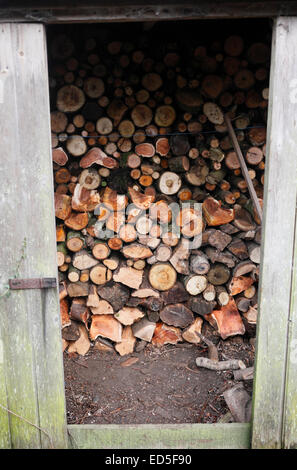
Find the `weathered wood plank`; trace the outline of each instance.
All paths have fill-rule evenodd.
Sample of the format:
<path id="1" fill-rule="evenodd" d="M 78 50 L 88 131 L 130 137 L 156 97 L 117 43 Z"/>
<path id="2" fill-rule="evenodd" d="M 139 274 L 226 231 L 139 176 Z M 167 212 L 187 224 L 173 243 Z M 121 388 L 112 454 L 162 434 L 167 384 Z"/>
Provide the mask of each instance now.
<path id="1" fill-rule="evenodd" d="M 262 237 L 262 256 L 259 295 L 260 314 L 257 336 L 256 375 L 254 387 L 253 428 L 252 447 L 257 448 L 280 448 L 281 444 L 286 363 L 288 324 L 290 305 L 291 270 L 292 266 L 297 187 L 297 164 L 296 153 L 297 143 L 296 120 L 296 96 L 297 63 L 296 58 L 297 18 L 281 17 L 276 20 L 274 25 L 270 79 L 270 103 L 268 123 L 268 155 L 265 173 L 264 198 L 264 213 Z"/>
<path id="2" fill-rule="evenodd" d="M 288 347 L 287 356 L 287 368 L 285 394 L 284 411 L 283 448 L 297 449 L 297 219 L 295 215 L 295 243 L 293 259 L 293 265 L 291 291 L 291 305 L 289 323 Z M 297 20 L 294 27 L 297 29 Z"/>
<path id="3" fill-rule="evenodd" d="M 58 23 L 112 21 L 155 21 L 169 19 L 199 19 L 211 18 L 252 18 L 275 17 L 279 15 L 297 15 L 297 1 L 238 1 L 234 0 L 209 2 L 205 0 L 187 0 L 183 3 L 179 0 L 152 0 L 148 3 L 143 0 L 116 0 L 111 6 L 109 0 L 96 0 L 84 2 L 79 2 L 76 6 L 70 0 L 58 1 L 51 1 L 41 2 L 31 0 L 24 7 L 24 2 L 14 2 L 13 7 L 10 1 L 2 2 L 0 9 L 0 21 L 19 21 L 33 21 L 45 23 Z"/>
<path id="4" fill-rule="evenodd" d="M 232 423 L 228 424 L 188 424 L 178 425 L 172 424 L 156 425 L 152 424 L 136 425 L 68 425 L 69 441 L 69 446 L 73 448 L 110 449 L 203 449 L 245 449 L 250 447 L 250 438 L 251 426 L 247 423 Z"/>
<path id="5" fill-rule="evenodd" d="M 11 448 L 10 430 L 9 423 L 9 416 L 7 411 L 1 407 L 2 406 L 8 408 L 6 384 L 4 368 L 4 351 L 1 331 L 0 329 L 0 449 L 6 449 Z"/>
<path id="6" fill-rule="evenodd" d="M 0 92 L 0 149 L 1 153 L 0 168 L 0 185 L 2 192 L 0 203 L 1 223 L 0 270 L 0 323 L 5 361 L 4 366 L 8 408 L 40 428 L 45 432 L 12 415 L 9 416 L 12 448 L 67 447 L 66 433 L 64 389 L 58 294 L 56 289 L 35 289 L 12 291 L 5 294 L 9 277 L 57 277 L 53 196 L 52 167 L 50 140 L 48 81 L 45 33 L 43 24 L 1 24 L 0 29 Z"/>

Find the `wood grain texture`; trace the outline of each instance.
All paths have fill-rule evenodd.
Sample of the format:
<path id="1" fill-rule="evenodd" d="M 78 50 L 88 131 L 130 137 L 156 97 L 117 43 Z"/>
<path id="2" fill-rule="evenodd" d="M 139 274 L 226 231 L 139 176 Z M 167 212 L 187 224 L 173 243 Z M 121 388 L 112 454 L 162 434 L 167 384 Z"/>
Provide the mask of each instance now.
<path id="1" fill-rule="evenodd" d="M 297 448 L 297 219 L 295 214 L 295 242 L 293 258 L 293 265 L 291 291 L 291 302 L 289 324 L 289 328 L 287 352 L 287 367 L 285 389 L 284 416 L 283 437 L 282 448 L 295 449 Z M 296 20 L 295 27 L 297 31 L 297 22 Z"/>
<path id="2" fill-rule="evenodd" d="M 250 447 L 250 436 L 251 428 L 249 423 L 231 423 L 229 424 L 188 424 L 178 425 L 172 424 L 156 425 L 152 424 L 138 425 L 68 425 L 69 443 L 69 447 L 75 448 L 104 449 L 246 449 Z"/>
<path id="3" fill-rule="evenodd" d="M 179 0 L 165 0 L 161 2 L 157 0 L 152 0 L 148 3 L 143 0 L 116 0 L 111 7 L 109 0 L 97 0 L 85 2 L 79 2 L 76 6 L 70 0 L 58 1 L 51 1 L 41 2 L 31 0 L 24 7 L 24 2 L 14 2 L 13 8 L 10 1 L 2 2 L 0 9 L 0 22 L 9 21 L 35 21 L 45 23 L 51 23 L 109 21 L 155 21 L 167 19 L 222 18 L 252 18 L 275 17 L 279 15 L 297 15 L 297 1 L 235 1 L 217 1 L 211 2 L 204 0 L 187 0 L 183 3 Z"/>
<path id="4" fill-rule="evenodd" d="M 278 448 L 282 446 L 282 430 L 286 364 L 288 327 L 291 293 L 291 277 L 294 242 L 294 227 L 295 223 L 297 166 L 296 152 L 297 144 L 296 119 L 296 106 L 293 102 L 290 86 L 297 77 L 296 45 L 297 37 L 297 18 L 281 17 L 275 21 L 273 35 L 269 95 L 268 137 L 267 141 L 268 151 L 264 190 L 264 211 L 262 237 L 261 269 L 259 291 L 259 323 L 257 329 L 256 377 L 254 382 L 253 427 L 252 448 Z"/>
<path id="5" fill-rule="evenodd" d="M 11 448 L 11 442 L 9 420 L 9 415 L 7 411 L 0 407 L 0 449 L 7 449 Z M 4 360 L 5 362 L 3 343 L 1 329 L 0 332 L 0 404 L 6 408 L 8 408 L 8 401 L 6 383 L 4 367 Z"/>
<path id="6" fill-rule="evenodd" d="M 5 294 L 9 278 L 57 277 L 51 150 L 50 139 L 48 80 L 45 33 L 43 24 L 1 24 L 0 29 L 0 51 L 1 63 L 0 76 L 2 93 L 0 97 L 0 129 L 1 139 L 0 182 L 2 190 L 0 209 L 2 219 L 0 257 L 1 261 L 0 276 L 0 326 L 5 360 L 3 364 L 8 408 L 43 429 L 45 433 L 13 415 L 9 416 L 12 448 L 67 447 L 63 371 L 58 292 L 56 288 L 19 290 Z M 3 400 L 4 392 L 2 383 L 0 396 Z M 5 425 L 1 419 L 0 429 Z"/>

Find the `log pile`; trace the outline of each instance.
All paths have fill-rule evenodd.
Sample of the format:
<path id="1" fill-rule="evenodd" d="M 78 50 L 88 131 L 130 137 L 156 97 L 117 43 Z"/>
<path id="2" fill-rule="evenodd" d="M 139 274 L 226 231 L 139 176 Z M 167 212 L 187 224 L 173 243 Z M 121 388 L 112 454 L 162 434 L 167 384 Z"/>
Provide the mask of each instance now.
<path id="1" fill-rule="evenodd" d="M 270 50 L 264 42 L 247 43 L 239 36 L 231 36 L 206 46 L 202 44 L 165 43 L 155 50 L 149 47 L 148 33 L 144 31 L 138 42 L 113 41 L 101 42 L 91 37 L 78 47 L 74 39 L 58 34 L 49 45 L 50 66 L 52 149 L 54 174 L 57 245 L 61 309 L 62 333 L 65 348 L 85 355 L 93 341 L 99 350 L 115 350 L 123 356 L 150 342 L 157 346 L 185 341 L 198 344 L 203 323 L 208 321 L 223 339 L 236 335 L 254 335 L 257 318 L 257 285 L 259 273 L 261 228 L 224 121 L 224 114 L 229 113 L 258 197 L 262 205 L 265 161 L 266 120 L 268 99 L 268 77 Z"/>

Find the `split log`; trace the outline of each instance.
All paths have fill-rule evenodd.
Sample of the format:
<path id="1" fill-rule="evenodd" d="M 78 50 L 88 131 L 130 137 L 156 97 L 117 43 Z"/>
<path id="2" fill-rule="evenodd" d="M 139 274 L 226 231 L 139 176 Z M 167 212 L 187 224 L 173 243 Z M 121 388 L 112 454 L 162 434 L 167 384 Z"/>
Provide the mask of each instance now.
<path id="1" fill-rule="evenodd" d="M 89 307 L 98 307 L 99 305 L 100 300 L 99 299 L 99 295 L 98 297 L 96 286 L 92 284 L 90 287 L 86 305 Z"/>
<path id="2" fill-rule="evenodd" d="M 160 312 L 160 317 L 162 321 L 168 325 L 176 326 L 177 327 L 184 328 L 190 325 L 194 320 L 192 311 L 183 304 L 177 304 L 170 304 L 163 308 Z"/>
<path id="3" fill-rule="evenodd" d="M 211 302 L 204 300 L 202 296 L 198 296 L 196 297 L 192 297 L 188 300 L 187 304 L 188 308 L 194 312 L 204 317 L 212 312 L 216 305 L 216 301 L 209 301 Z"/>
<path id="4" fill-rule="evenodd" d="M 136 191 L 134 188 L 130 187 L 129 186 L 128 191 L 132 201 L 138 209 L 147 210 L 151 205 L 153 203 L 154 199 L 153 195 L 144 194 L 140 191 Z"/>
<path id="5" fill-rule="evenodd" d="M 126 195 L 120 194 L 108 187 L 106 187 L 103 194 L 102 199 L 102 203 L 110 210 L 112 210 L 116 212 L 120 212 L 124 210 L 126 207 L 128 203 L 128 199 Z"/>
<path id="6" fill-rule="evenodd" d="M 64 150 L 60 147 L 59 147 L 52 150 L 52 156 L 53 162 L 61 166 L 67 165 L 66 164 L 68 161 L 68 157 Z"/>
<path id="7" fill-rule="evenodd" d="M 61 281 L 63 282 L 59 282 L 59 299 L 60 301 L 65 298 L 66 298 L 68 294 L 67 290 L 67 286 L 65 281 Z"/>
<path id="8" fill-rule="evenodd" d="M 166 344 L 176 344 L 181 341 L 182 341 L 181 330 L 178 328 L 171 326 L 169 326 L 161 322 L 159 322 L 156 326 L 152 340 L 152 344 L 156 346 L 160 347 Z"/>
<path id="9" fill-rule="evenodd" d="M 160 222 L 162 224 L 166 224 L 171 222 L 172 216 L 172 212 L 167 202 L 166 201 L 161 199 L 150 206 L 149 213 L 150 219 L 156 220 Z"/>
<path id="10" fill-rule="evenodd" d="M 68 353 L 70 354 L 72 353 L 76 353 L 83 356 L 86 355 L 90 348 L 91 344 L 91 343 L 89 339 L 88 332 L 85 326 L 83 325 L 79 325 L 78 330 L 79 328 L 80 337 L 75 341 L 71 343 L 68 349 Z"/>
<path id="11" fill-rule="evenodd" d="M 128 307 L 123 307 L 123 308 L 116 313 L 115 313 L 114 317 L 122 324 L 126 326 L 131 325 L 139 320 L 144 317 L 144 313 L 140 310 L 138 308 Z"/>
<path id="12" fill-rule="evenodd" d="M 177 281 L 172 288 L 166 291 L 162 292 L 161 296 L 163 301 L 165 305 L 171 304 L 175 302 L 179 303 L 184 302 L 185 302 L 189 299 L 189 295 L 181 282 Z"/>
<path id="13" fill-rule="evenodd" d="M 235 210 L 235 212 L 234 225 L 240 229 L 241 230 L 246 232 L 250 230 L 254 230 L 256 226 L 252 219 L 250 214 L 249 213 L 249 212 L 242 208 L 239 208 Z"/>
<path id="14" fill-rule="evenodd" d="M 162 308 L 164 303 L 162 299 L 159 297 L 149 297 L 145 298 L 139 300 L 141 301 L 137 304 L 140 306 L 151 311 L 156 312 L 160 311 Z"/>
<path id="15" fill-rule="evenodd" d="M 118 343 L 121 342 L 122 336 L 122 327 L 121 323 L 116 320 L 112 315 L 92 315 L 92 321 L 91 326 L 89 332 L 90 339 L 93 341 L 99 336 L 109 339 Z"/>
<path id="16" fill-rule="evenodd" d="M 61 327 L 62 329 L 71 325 L 71 322 L 69 314 L 69 307 L 67 299 L 63 298 L 64 299 L 60 299 L 60 311 L 61 323 Z"/>
<path id="17" fill-rule="evenodd" d="M 248 252 L 246 244 L 241 240 L 238 238 L 234 237 L 232 241 L 228 246 L 228 250 L 234 255 L 241 260 L 244 260 L 248 258 Z"/>
<path id="18" fill-rule="evenodd" d="M 83 250 L 78 252 L 73 256 L 72 261 L 73 266 L 77 268 L 78 270 L 82 270 L 89 269 L 98 264 L 98 260 L 94 259 L 87 251 Z"/>
<path id="19" fill-rule="evenodd" d="M 126 326 L 123 330 L 122 334 L 122 338 L 121 342 L 120 342 L 115 345 L 115 350 L 121 355 L 119 356 L 124 356 L 130 354 L 134 351 L 134 348 L 136 343 L 136 339 L 134 335 L 133 334 L 132 329 L 130 326 Z"/>
<path id="20" fill-rule="evenodd" d="M 86 326 L 90 317 L 90 313 L 89 309 L 86 305 L 85 300 L 80 298 L 76 299 L 74 298 L 71 305 L 70 311 L 70 315 L 71 319 L 72 319 L 83 322 Z"/>
<path id="21" fill-rule="evenodd" d="M 203 322 L 202 318 L 197 317 L 189 327 L 185 329 L 182 333 L 182 336 L 184 340 L 190 343 L 197 344 L 201 341 L 199 337 L 196 333 L 201 333 Z"/>
<path id="22" fill-rule="evenodd" d="M 65 219 L 65 225 L 71 229 L 77 231 L 81 230 L 86 227 L 89 221 L 88 213 L 79 213 L 71 212 L 69 216 Z"/>
<path id="23" fill-rule="evenodd" d="M 73 194 L 71 203 L 72 205 L 72 209 L 76 211 L 83 212 L 89 212 L 93 211 L 100 202 L 100 196 L 96 190 L 89 190 L 79 184 L 76 184 Z"/>
<path id="24" fill-rule="evenodd" d="M 77 322 L 72 321 L 70 325 L 62 329 L 62 338 L 67 341 L 75 341 L 80 337 L 79 326 Z"/>
<path id="25" fill-rule="evenodd" d="M 113 306 L 114 311 L 118 311 L 125 306 L 130 296 L 130 292 L 128 288 L 121 284 L 116 282 L 112 282 L 107 285 L 98 287 L 97 291 L 100 297 L 101 298 L 109 302 Z"/>
<path id="26" fill-rule="evenodd" d="M 93 147 L 80 161 L 80 167 L 83 168 L 88 168 L 95 163 L 109 169 L 117 168 L 118 167 L 118 163 L 114 158 L 110 157 L 109 157 L 100 149 L 96 147 Z"/>
<path id="27" fill-rule="evenodd" d="M 139 289 L 140 286 L 142 282 L 143 275 L 143 271 L 135 269 L 132 267 L 128 267 L 122 266 L 114 273 L 113 277 L 113 281 L 121 283 L 133 289 Z"/>
<path id="28" fill-rule="evenodd" d="M 156 323 L 152 322 L 151 322 L 145 317 L 138 322 L 132 325 L 132 331 L 134 336 L 144 341 L 151 342 L 152 339 L 156 328 Z"/>
<path id="29" fill-rule="evenodd" d="M 230 282 L 228 286 L 229 291 L 232 296 L 236 295 L 244 291 L 250 287 L 253 283 L 254 281 L 252 278 L 244 276 L 240 276 L 238 277 L 233 277 Z"/>
<path id="30" fill-rule="evenodd" d="M 251 409 L 252 401 L 250 396 L 247 392 L 242 383 L 239 383 L 230 389 L 226 390 L 223 395 L 228 407 L 230 410 L 233 418 L 235 422 L 251 422 Z"/>
<path id="31" fill-rule="evenodd" d="M 248 259 L 237 264 L 233 270 L 233 276 L 235 277 L 239 277 L 254 271 L 256 269 L 256 265 L 250 261 Z"/>
<path id="32" fill-rule="evenodd" d="M 188 275 L 189 275 L 190 271 L 189 270 L 189 259 L 190 253 L 189 242 L 186 238 L 182 238 L 179 244 L 175 249 L 171 258 L 170 257 L 170 262 L 177 272 L 181 274 Z"/>
<path id="33" fill-rule="evenodd" d="M 89 292 L 89 287 L 88 283 L 76 282 L 74 283 L 69 283 L 67 287 L 68 295 L 71 297 L 87 297 Z"/>
<path id="34" fill-rule="evenodd" d="M 97 315 L 105 315 L 114 314 L 114 312 L 113 308 L 110 303 L 105 300 L 100 299 L 97 305 L 95 306 L 90 307 L 92 314 Z"/>
<path id="35" fill-rule="evenodd" d="M 202 207 L 204 216 L 209 226 L 215 226 L 225 224 L 231 222 L 234 218 L 234 209 L 225 209 L 221 207 L 221 203 L 213 198 L 209 197 L 203 202 Z"/>
<path id="36" fill-rule="evenodd" d="M 230 268 L 234 267 L 237 260 L 235 256 L 234 257 L 231 253 L 225 252 L 221 252 L 213 248 L 209 247 L 207 247 L 205 251 L 205 252 L 211 263 L 220 263 L 224 264 L 229 268 Z"/>
<path id="37" fill-rule="evenodd" d="M 226 339 L 228 337 L 236 335 L 243 335 L 245 332 L 245 328 L 240 315 L 236 306 L 235 300 L 231 297 L 228 304 L 220 308 L 220 310 L 215 310 L 211 313 L 204 317 L 215 327 L 216 327 L 222 339 Z"/>
<path id="38" fill-rule="evenodd" d="M 120 259 L 115 255 L 111 255 L 110 257 L 105 259 L 102 261 L 105 266 L 112 271 L 116 270 L 118 268 Z"/>
<path id="39" fill-rule="evenodd" d="M 114 349 L 112 343 L 109 341 L 103 338 L 98 337 L 94 346 L 96 349 L 102 352 L 110 352 L 114 353 Z"/>

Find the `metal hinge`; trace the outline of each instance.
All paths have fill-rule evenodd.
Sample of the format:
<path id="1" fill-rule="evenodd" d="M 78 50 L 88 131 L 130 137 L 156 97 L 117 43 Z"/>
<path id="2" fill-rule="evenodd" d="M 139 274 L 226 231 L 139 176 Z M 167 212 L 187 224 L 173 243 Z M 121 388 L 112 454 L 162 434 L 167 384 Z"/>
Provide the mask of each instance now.
<path id="1" fill-rule="evenodd" d="M 37 289 L 52 288 L 56 288 L 57 286 L 57 279 L 55 278 L 31 278 L 27 279 L 9 279 L 9 285 L 10 289 L 14 290 L 19 289 L 17 290 L 24 289 Z"/>

